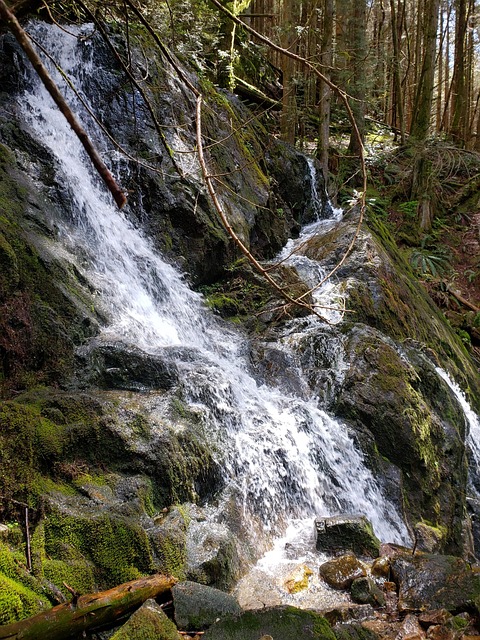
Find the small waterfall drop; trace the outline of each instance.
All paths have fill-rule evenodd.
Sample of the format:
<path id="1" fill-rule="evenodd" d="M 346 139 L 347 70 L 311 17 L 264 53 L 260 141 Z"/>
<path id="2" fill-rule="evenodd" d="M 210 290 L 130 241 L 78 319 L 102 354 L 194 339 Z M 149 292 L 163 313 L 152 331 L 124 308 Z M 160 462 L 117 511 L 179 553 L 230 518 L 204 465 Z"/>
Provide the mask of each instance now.
<path id="1" fill-rule="evenodd" d="M 469 470 L 469 481 L 470 489 L 475 492 L 475 498 L 480 500 L 480 485 L 478 489 L 476 487 L 480 481 L 480 418 L 472 409 L 459 385 L 452 379 L 446 371 L 439 367 L 436 367 L 436 372 L 447 384 L 454 394 L 464 413 L 468 429 L 466 443 L 470 451 Z"/>
<path id="2" fill-rule="evenodd" d="M 314 516 L 350 512 L 365 514 L 372 522 L 377 535 L 384 540 L 402 543 L 409 539 L 401 517 L 386 499 L 343 424 L 321 409 L 317 398 L 302 399 L 277 386 L 269 386 L 251 376 L 248 359 L 244 356 L 246 336 L 220 323 L 206 308 L 200 296 L 189 289 L 181 275 L 156 254 L 151 243 L 125 214 L 115 209 L 99 180 L 92 172 L 80 144 L 37 79 L 32 77 L 33 88 L 23 96 L 21 108 L 25 122 L 34 135 L 54 155 L 58 180 L 74 202 L 75 216 L 72 222 L 58 221 L 61 239 L 94 287 L 109 319 L 102 337 L 136 346 L 147 352 L 161 355 L 165 349 L 180 346 L 177 365 L 181 376 L 180 383 L 185 401 L 201 415 L 206 437 L 214 443 L 229 486 L 247 518 L 253 515 L 262 520 L 267 531 L 272 531 L 278 522 L 287 522 L 293 518 L 310 519 Z M 39 37 L 80 89 L 88 75 L 95 72 L 92 56 L 85 60 L 85 49 L 92 46 L 88 39 L 82 42 L 50 25 L 32 25 L 32 30 L 41 29 Z M 69 100 L 80 113 L 82 107 L 60 77 L 51 70 Z M 103 149 L 106 158 L 112 153 Z M 79 46 L 84 52 L 78 57 Z"/>

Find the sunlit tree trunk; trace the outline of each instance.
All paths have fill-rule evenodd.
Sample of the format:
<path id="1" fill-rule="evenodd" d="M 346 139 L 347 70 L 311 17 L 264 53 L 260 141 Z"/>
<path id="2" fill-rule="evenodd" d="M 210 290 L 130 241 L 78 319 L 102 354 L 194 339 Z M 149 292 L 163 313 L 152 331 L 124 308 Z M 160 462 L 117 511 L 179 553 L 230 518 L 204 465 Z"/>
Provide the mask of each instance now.
<path id="1" fill-rule="evenodd" d="M 424 34 L 423 56 L 415 97 L 414 107 L 412 116 L 411 137 L 416 140 L 423 142 L 426 138 L 428 134 L 430 126 L 435 74 L 435 63 L 437 46 L 437 30 L 439 11 L 439 0 L 424 0 L 424 7 L 425 15 L 424 24 Z"/>

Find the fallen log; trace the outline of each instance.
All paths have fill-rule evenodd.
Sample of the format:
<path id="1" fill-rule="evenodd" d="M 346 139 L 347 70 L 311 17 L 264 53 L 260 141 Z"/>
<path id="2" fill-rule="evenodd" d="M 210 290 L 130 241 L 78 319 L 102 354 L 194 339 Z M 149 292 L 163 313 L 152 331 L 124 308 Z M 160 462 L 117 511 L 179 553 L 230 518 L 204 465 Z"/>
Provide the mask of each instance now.
<path id="1" fill-rule="evenodd" d="M 155 598 L 169 591 L 177 580 L 170 576 L 157 574 L 147 577 L 128 582 L 106 591 L 81 596 L 68 603 L 63 603 L 29 618 L 8 625 L 0 626 L 0 640 L 61 640 L 80 635 L 85 631 L 106 625 L 112 624 L 118 619 L 138 608 L 145 601 L 150 598 Z"/>

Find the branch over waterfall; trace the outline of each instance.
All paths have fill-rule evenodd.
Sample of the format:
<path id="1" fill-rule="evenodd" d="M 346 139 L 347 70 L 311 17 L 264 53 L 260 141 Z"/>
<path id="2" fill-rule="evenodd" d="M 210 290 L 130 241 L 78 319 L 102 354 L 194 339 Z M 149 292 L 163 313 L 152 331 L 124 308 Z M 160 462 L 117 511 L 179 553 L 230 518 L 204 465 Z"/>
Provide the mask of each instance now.
<path id="1" fill-rule="evenodd" d="M 115 180 L 77 118 L 68 105 L 62 94 L 34 49 L 27 34 L 20 24 L 15 16 L 7 6 L 4 0 L 0 0 L 0 17 L 7 25 L 26 55 L 54 101 L 83 145 L 95 168 L 111 193 L 118 207 L 122 208 L 125 204 L 127 199 L 123 191 Z"/>

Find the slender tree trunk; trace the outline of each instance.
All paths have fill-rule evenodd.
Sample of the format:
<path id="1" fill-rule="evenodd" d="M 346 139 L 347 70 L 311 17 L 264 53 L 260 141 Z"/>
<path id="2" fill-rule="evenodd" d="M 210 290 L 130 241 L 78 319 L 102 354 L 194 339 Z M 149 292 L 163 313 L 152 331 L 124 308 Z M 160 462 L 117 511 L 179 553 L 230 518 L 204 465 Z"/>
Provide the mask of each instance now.
<path id="1" fill-rule="evenodd" d="M 437 30 L 439 11 L 439 0 L 426 0 L 425 6 L 426 10 L 424 25 L 424 37 L 423 58 L 415 98 L 412 121 L 411 133 L 411 137 L 416 140 L 421 142 L 425 141 L 429 131 L 430 126 L 435 74 L 436 47 L 437 39 Z"/>
<path id="2" fill-rule="evenodd" d="M 286 141 L 294 144 L 296 132 L 296 89 L 294 80 L 295 76 L 296 65 L 293 59 L 284 57 L 282 60 L 283 88 L 282 109 L 280 125 L 282 138 Z M 293 50 L 296 40 L 294 28 L 294 14 L 291 3 L 287 1 L 282 4 L 281 24 L 283 31 L 281 46 L 288 50 Z"/>
<path id="3" fill-rule="evenodd" d="M 349 31 L 352 45 L 351 62 L 351 70 L 352 74 L 349 92 L 352 97 L 351 106 L 359 131 L 363 141 L 365 133 L 365 99 L 367 91 L 366 68 L 367 61 L 366 30 L 366 0 L 355 0 L 352 18 L 350 21 L 350 27 Z M 352 131 L 350 138 L 349 147 L 349 153 L 359 156 L 361 152 L 358 139 Z"/>
<path id="4" fill-rule="evenodd" d="M 395 0 L 390 0 L 390 10 L 393 53 L 393 89 L 392 112 L 392 125 L 400 130 L 401 145 L 405 144 L 405 127 L 403 107 L 403 100 L 400 73 L 400 51 L 399 30 L 397 20 L 397 14 L 395 4 Z"/>
<path id="5" fill-rule="evenodd" d="M 319 116 L 320 121 L 317 153 L 323 172 L 326 184 L 328 185 L 329 165 L 329 157 L 328 153 L 329 147 L 330 112 L 331 108 L 331 90 L 327 83 L 320 81 L 319 84 L 320 93 Z M 333 37 L 334 15 L 334 4 L 333 0 L 324 0 L 323 7 L 323 17 L 320 61 L 324 75 L 330 79 L 331 75 L 331 69 L 333 62 Z"/>
<path id="6" fill-rule="evenodd" d="M 455 143 L 463 146 L 465 142 L 464 138 L 467 113 L 467 84 L 465 58 L 465 44 L 467 28 L 467 0 L 456 0 L 455 44 L 454 62 L 452 84 L 452 110 L 450 136 Z"/>

